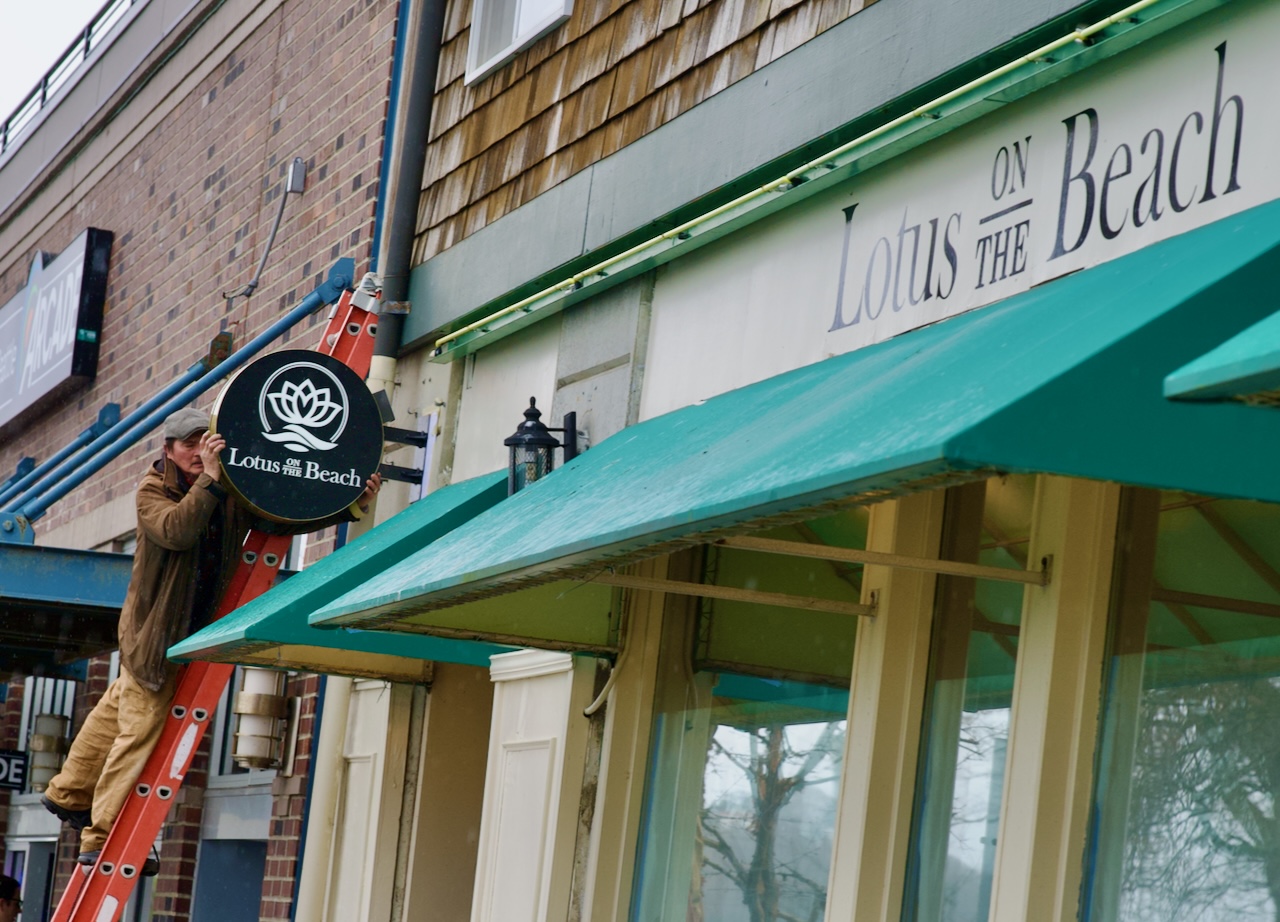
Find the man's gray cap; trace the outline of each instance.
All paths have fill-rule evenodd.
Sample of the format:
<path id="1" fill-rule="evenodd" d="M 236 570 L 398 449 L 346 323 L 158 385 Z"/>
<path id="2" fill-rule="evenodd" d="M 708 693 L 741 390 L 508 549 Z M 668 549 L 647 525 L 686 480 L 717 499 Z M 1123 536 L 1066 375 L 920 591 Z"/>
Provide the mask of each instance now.
<path id="1" fill-rule="evenodd" d="M 183 440 L 195 433 L 207 431 L 210 424 L 210 416 L 205 412 L 191 407 L 187 407 L 176 411 L 167 417 L 164 424 L 164 439 L 172 439 Z"/>

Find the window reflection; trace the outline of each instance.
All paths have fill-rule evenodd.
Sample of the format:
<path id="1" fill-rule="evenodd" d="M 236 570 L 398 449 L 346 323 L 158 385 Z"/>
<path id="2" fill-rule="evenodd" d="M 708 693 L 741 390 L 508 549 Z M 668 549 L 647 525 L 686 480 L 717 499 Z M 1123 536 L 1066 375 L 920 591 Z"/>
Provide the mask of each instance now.
<path id="1" fill-rule="evenodd" d="M 858 619 L 842 614 L 779 607 L 747 601 L 704 599 L 699 602 L 698 640 L 694 655 L 697 666 L 708 671 L 726 671 L 811 680 L 815 678 L 845 684 L 850 676 Z M 703 581 L 711 584 L 804 597 L 856 603 L 861 600 L 862 564 L 800 557 L 758 553 L 713 545 L 704 549 Z M 755 536 L 797 543 L 857 549 L 865 549 L 868 515 L 866 507 L 854 507 L 829 516 L 750 533 Z"/>
<path id="2" fill-rule="evenodd" d="M 725 922 L 774 922 L 823 919 L 844 739 L 848 692 L 804 683 L 725 674 L 697 676 L 706 697 L 686 711 L 658 714 L 656 747 L 639 876 L 637 918 Z"/>
<path id="3" fill-rule="evenodd" d="M 985 922 L 988 916 L 1010 720 L 1023 595 L 1021 584 L 944 576 L 938 580 L 920 764 L 904 918 L 918 922 Z M 942 559 L 1024 570 L 1034 492 L 1034 477 L 1020 476 L 995 479 L 948 490 Z"/>
<path id="4" fill-rule="evenodd" d="M 1280 915 L 1280 828 L 1275 796 L 1280 786 L 1280 513 L 1275 506 L 1133 490 L 1127 498 L 1100 749 L 1090 873 L 1085 896 L 1090 921 L 1271 920 Z"/>

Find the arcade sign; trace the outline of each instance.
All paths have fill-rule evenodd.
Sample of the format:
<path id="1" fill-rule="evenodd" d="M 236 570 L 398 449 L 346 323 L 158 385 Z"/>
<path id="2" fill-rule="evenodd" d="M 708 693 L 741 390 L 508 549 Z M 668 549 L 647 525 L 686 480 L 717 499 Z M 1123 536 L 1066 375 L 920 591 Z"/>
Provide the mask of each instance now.
<path id="1" fill-rule="evenodd" d="M 225 386 L 213 406 L 211 427 L 227 441 L 221 455 L 224 485 L 240 501 L 261 516 L 277 522 L 296 523 L 319 520 L 341 512 L 360 497 L 370 476 L 379 468 L 383 445 L 382 422 L 378 406 L 364 382 L 345 364 L 325 354 L 306 350 L 287 350 L 265 356 L 244 367 Z"/>
<path id="2" fill-rule="evenodd" d="M 113 233 L 89 227 L 55 259 L 38 251 L 33 260 L 26 287 L 0 308 L 0 437 L 21 426 L 42 409 L 94 378 L 96 372 Z"/>

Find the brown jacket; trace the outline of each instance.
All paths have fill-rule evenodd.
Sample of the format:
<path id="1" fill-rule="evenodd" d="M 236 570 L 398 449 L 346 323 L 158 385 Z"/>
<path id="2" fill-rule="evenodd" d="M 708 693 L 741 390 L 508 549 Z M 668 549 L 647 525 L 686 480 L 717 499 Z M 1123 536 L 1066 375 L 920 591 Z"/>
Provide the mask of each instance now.
<path id="1" fill-rule="evenodd" d="M 214 479 L 203 473 L 186 492 L 176 464 L 166 458 L 156 463 L 142 479 L 136 494 L 138 532 L 131 579 L 121 613 L 118 636 L 122 666 L 143 686 L 158 692 L 178 668 L 166 658 L 167 649 L 185 637 L 193 609 L 200 540 L 219 502 L 226 504 L 222 533 L 221 569 L 218 575 L 217 596 L 220 600 L 234 574 L 243 541 L 253 526 L 277 534 L 300 534 L 354 519 L 354 514 L 342 513 L 320 521 L 291 525 L 264 522 L 245 510 Z"/>
<path id="2" fill-rule="evenodd" d="M 178 668 L 165 657 L 168 648 L 183 638 L 192 611 L 198 552 L 202 535 L 220 501 L 225 503 L 226 512 L 222 536 L 222 565 L 218 583 L 220 597 L 235 570 L 240 548 L 255 519 L 206 474 L 202 474 L 185 493 L 176 464 L 166 459 L 147 472 L 137 490 L 137 542 L 131 579 L 121 613 L 118 634 L 122 665 L 142 686 L 158 691 Z"/>

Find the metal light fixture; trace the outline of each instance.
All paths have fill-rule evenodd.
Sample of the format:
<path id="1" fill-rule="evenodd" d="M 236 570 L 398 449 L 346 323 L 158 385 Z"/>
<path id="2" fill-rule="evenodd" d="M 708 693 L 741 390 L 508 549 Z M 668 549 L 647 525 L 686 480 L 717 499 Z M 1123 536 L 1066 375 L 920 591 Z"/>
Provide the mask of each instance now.
<path id="1" fill-rule="evenodd" d="M 60 771 L 69 748 L 68 733 L 71 719 L 60 714 L 42 713 L 34 717 L 32 732 L 28 741 L 30 789 L 38 794 L 45 790 L 49 781 Z"/>
<path id="2" fill-rule="evenodd" d="M 242 767 L 254 769 L 280 768 L 285 762 L 285 754 L 291 721 L 291 700 L 283 694 L 283 675 L 270 670 L 248 667 L 243 670 L 242 685 L 235 698 L 232 710 L 239 717 L 232 754 L 234 761 Z"/>
<path id="3" fill-rule="evenodd" d="M 577 443 L 576 412 L 565 413 L 564 428 L 551 430 L 540 421 L 541 413 L 536 407 L 536 400 L 532 396 L 529 401 L 529 408 L 524 411 L 524 420 L 513 435 L 504 440 L 504 445 L 509 448 L 508 496 L 550 473 L 554 466 L 554 449 L 563 447 L 565 463 L 577 456 Z M 565 432 L 565 439 L 563 443 L 556 439 L 552 432 Z"/>

